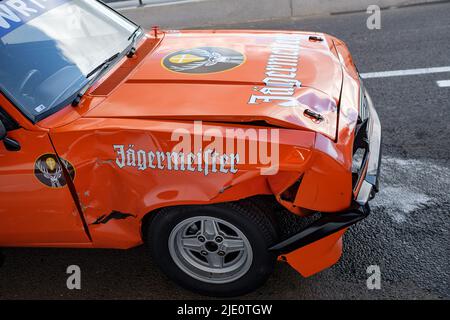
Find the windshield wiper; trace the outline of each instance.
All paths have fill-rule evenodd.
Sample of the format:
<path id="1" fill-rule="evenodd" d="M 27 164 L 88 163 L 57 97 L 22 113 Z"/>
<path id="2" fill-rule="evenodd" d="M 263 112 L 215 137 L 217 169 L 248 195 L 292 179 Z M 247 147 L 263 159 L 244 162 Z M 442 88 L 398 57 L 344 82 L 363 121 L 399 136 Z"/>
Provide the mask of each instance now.
<path id="1" fill-rule="evenodd" d="M 125 52 L 125 55 L 129 58 L 133 57 L 136 52 L 136 44 L 138 36 L 142 30 L 142 29 L 139 25 L 127 39 L 132 42 L 129 45 L 124 51 L 116 53 L 111 57 L 107 59 L 102 63 L 86 75 L 87 80 L 96 73 L 96 76 L 90 79 L 82 89 L 81 89 L 72 103 L 72 106 L 78 106 L 82 98 L 90 87 L 91 87 L 94 82 L 96 82 L 106 69 L 111 65 L 114 60 Z"/>
<path id="2" fill-rule="evenodd" d="M 78 93 L 76 97 L 72 102 L 72 106 L 78 106 L 82 98 L 90 87 L 91 87 L 93 83 L 97 81 L 103 73 L 111 64 L 115 59 L 121 55 L 120 51 L 103 62 L 86 75 L 87 80 L 91 77 L 92 77 L 83 87 Z M 92 76 L 95 74 L 94 78 Z"/>
<path id="3" fill-rule="evenodd" d="M 136 48 L 136 44 L 138 33 L 139 35 L 142 29 L 139 25 L 130 36 L 128 39 L 128 41 L 132 40 L 128 48 L 127 46 L 127 51 L 126 55 L 128 58 L 132 58 L 135 54 L 137 49 Z"/>

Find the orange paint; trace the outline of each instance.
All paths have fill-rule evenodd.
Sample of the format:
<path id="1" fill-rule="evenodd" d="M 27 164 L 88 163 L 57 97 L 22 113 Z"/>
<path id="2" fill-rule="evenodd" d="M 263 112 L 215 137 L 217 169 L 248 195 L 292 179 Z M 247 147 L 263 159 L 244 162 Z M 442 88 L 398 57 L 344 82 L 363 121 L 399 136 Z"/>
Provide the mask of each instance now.
<path id="1" fill-rule="evenodd" d="M 0 101 L 1 108 L 22 127 L 8 132 L 8 136 L 18 141 L 22 147 L 20 151 L 9 151 L 0 143 L 0 246 L 92 247 L 97 248 L 131 248 L 142 243 L 141 225 L 145 216 L 167 206 L 216 203 L 237 200 L 263 194 L 271 194 L 294 214 L 301 214 L 303 209 L 335 213 L 349 207 L 353 197 L 351 167 L 354 134 L 359 104 L 359 81 L 348 51 L 341 42 L 331 36 L 324 36 L 324 41 L 308 41 L 309 33 L 291 32 L 283 33 L 299 38 L 299 59 L 292 72 L 301 86 L 292 89 L 292 96 L 297 102 L 297 106 L 281 105 L 283 101 L 263 99 L 267 67 L 272 55 L 271 46 L 281 34 L 269 31 L 186 31 L 177 33 L 158 33 L 158 37 L 148 36 L 131 59 L 125 58 L 92 88 L 77 107 L 68 106 L 36 124 L 32 124 L 1 94 Z M 116 145 L 148 152 L 157 150 L 168 152 L 177 144 L 170 139 L 174 128 L 182 128 L 195 137 L 194 123 L 197 119 L 203 121 L 203 126 L 224 132 L 228 129 L 279 129 L 280 166 L 277 174 L 266 176 L 260 174 L 261 163 L 237 165 L 237 173 L 217 173 L 206 175 L 202 172 L 163 169 L 141 170 L 131 166 L 118 167 Z M 246 57 L 241 64 L 228 70 L 193 75 L 169 70 L 161 64 L 165 57 L 177 51 L 204 47 L 230 48 Z M 286 255 L 287 261 L 305 277 L 336 263 L 342 247 L 341 236 L 345 231 L 341 231 Z M 75 178 L 60 188 L 51 188 L 35 178 L 36 159 L 47 153 L 54 154 L 70 163 L 76 171 Z M 113 211 L 130 214 L 129 218 L 94 224 L 96 219 Z M 281 194 L 301 178 L 301 184 L 292 201 L 281 198 Z M 308 107 L 321 115 L 323 120 L 317 121 L 303 114 Z M 281 71 L 272 70 L 274 76 Z"/>

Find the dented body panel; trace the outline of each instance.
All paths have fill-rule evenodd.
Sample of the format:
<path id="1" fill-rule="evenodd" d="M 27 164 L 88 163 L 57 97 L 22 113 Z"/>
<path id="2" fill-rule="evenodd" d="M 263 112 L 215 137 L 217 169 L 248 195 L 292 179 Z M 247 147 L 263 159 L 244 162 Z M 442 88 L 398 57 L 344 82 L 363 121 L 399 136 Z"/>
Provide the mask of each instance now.
<path id="1" fill-rule="evenodd" d="M 95 243 L 99 234 L 98 243 L 102 247 L 104 232 L 113 227 L 115 220 L 103 225 L 90 225 L 101 215 L 116 210 L 122 212 L 135 214 L 136 218 L 116 222 L 122 226 L 126 224 L 136 232 L 125 233 L 132 238 L 115 236 L 116 229 L 111 230 L 111 236 L 121 248 L 140 244 L 141 240 L 139 229 L 141 220 L 146 214 L 162 207 L 191 204 L 207 204 L 239 200 L 260 194 L 271 194 L 270 186 L 260 173 L 258 165 L 237 164 L 237 173 L 229 174 L 214 172 L 210 163 L 208 172 L 200 171 L 180 170 L 168 169 L 166 163 L 160 170 L 156 158 L 152 169 L 149 162 L 145 169 L 138 166 L 138 159 L 135 159 L 135 165 L 125 165 L 121 169 L 116 161 L 121 159 L 114 147 L 120 146 L 124 152 L 153 151 L 170 152 L 178 141 L 170 141 L 174 123 L 165 121 L 109 119 L 104 120 L 90 119 L 82 119 L 78 124 L 82 125 L 83 129 L 77 126 L 72 130 L 70 126 L 56 130 L 51 133 L 52 139 L 61 156 L 69 158 L 77 169 L 79 178 L 74 181 L 79 197 Z M 308 164 L 315 134 L 309 132 L 305 135 L 292 130 L 281 130 L 279 143 L 285 159 L 281 159 L 280 174 L 284 171 L 301 173 Z M 193 144 L 196 137 L 203 141 L 203 136 L 195 136 L 193 123 L 176 123 L 177 128 L 183 128 L 192 134 Z M 217 129 L 217 124 L 204 125 L 202 130 Z M 202 149 L 208 149 L 209 142 L 203 142 Z M 226 130 L 226 126 L 222 125 L 220 130 Z"/>
<path id="2" fill-rule="evenodd" d="M 350 55 L 344 44 L 331 36 L 313 33 L 260 31 L 190 31 L 165 33 L 159 30 L 156 35 L 150 33 L 140 42 L 136 55 L 129 59 L 125 57 L 90 89 L 77 108 L 68 106 L 37 123 L 32 123 L 2 95 L 0 99 L 2 108 L 20 124 L 20 129 L 9 131 L 8 136 L 24 144 L 19 158 L 10 159 L 10 152 L 0 145 L 0 204 L 0 246 L 48 246 L 114 248 L 126 249 L 142 244 L 142 222 L 163 207 L 236 201 L 258 195 L 271 195 L 292 214 L 305 215 L 312 211 L 337 212 L 348 209 L 355 197 L 351 171 L 354 142 L 360 103 L 360 81 Z M 345 230 L 340 231 L 288 254 L 283 257 L 306 277 L 336 263 L 342 251 L 342 236 Z M 66 183 L 57 188 L 48 188 L 34 177 L 37 157 L 53 153 L 63 171 L 62 178 Z M 225 56 L 229 49 L 234 68 L 220 71 L 193 73 L 197 53 L 211 54 L 215 49 Z M 183 145 L 201 154 L 202 163 L 187 164 L 169 162 L 168 156 L 181 141 L 181 135 L 174 135 L 175 128 L 190 140 Z M 277 151 L 277 167 L 273 171 L 262 157 L 250 162 L 250 148 L 269 141 Z M 229 153 L 211 138 L 252 129 L 255 135 L 233 136 L 233 145 L 245 145 L 244 149 Z M 227 157 L 229 163 L 205 163 L 204 150 L 212 150 Z M 192 59 L 182 70 L 182 59 Z M 270 174 L 261 174 L 262 169 L 271 170 Z M 21 202 L 23 194 L 28 201 Z"/>

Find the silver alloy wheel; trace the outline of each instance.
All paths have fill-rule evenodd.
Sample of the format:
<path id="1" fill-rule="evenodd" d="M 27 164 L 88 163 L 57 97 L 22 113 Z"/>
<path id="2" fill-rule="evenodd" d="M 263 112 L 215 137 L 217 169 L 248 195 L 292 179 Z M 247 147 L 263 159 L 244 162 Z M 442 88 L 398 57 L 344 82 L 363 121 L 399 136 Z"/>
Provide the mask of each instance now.
<path id="1" fill-rule="evenodd" d="M 170 235 L 168 243 L 170 254 L 177 266 L 190 276 L 198 280 L 209 283 L 222 284 L 234 281 L 242 277 L 250 268 L 253 258 L 253 253 L 250 243 L 245 235 L 235 226 L 230 223 L 218 218 L 207 216 L 199 216 L 186 219 L 175 226 Z"/>

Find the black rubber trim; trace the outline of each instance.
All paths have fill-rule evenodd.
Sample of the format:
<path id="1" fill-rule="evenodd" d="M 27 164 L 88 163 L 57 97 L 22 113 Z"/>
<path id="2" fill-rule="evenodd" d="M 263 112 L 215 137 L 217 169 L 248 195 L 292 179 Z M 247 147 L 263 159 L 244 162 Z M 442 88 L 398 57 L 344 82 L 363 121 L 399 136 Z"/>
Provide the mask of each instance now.
<path id="1" fill-rule="evenodd" d="M 303 230 L 287 239 L 269 248 L 269 251 L 274 251 L 279 255 L 286 254 L 312 243 L 323 238 L 352 225 L 367 217 L 370 213 L 370 208 L 368 204 L 361 206 L 356 203 L 353 203 L 351 208 L 343 212 L 331 213 L 322 214 L 321 218 L 314 222 Z"/>
<path id="2" fill-rule="evenodd" d="M 20 125 L 0 106 L 0 121 L 2 121 L 7 131 L 12 131 L 20 128 Z"/>

